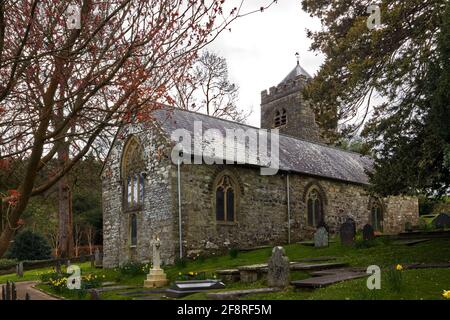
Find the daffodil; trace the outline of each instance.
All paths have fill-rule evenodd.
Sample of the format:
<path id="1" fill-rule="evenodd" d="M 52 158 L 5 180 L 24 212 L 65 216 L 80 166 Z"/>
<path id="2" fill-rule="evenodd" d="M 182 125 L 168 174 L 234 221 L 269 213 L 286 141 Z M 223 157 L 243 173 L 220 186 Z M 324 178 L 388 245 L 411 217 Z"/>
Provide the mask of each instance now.
<path id="1" fill-rule="evenodd" d="M 398 271 L 402 271 L 403 270 L 403 266 L 399 264 L 396 265 L 396 270 Z"/>
<path id="2" fill-rule="evenodd" d="M 450 299 L 450 290 L 443 290 L 442 296 L 447 299 Z"/>

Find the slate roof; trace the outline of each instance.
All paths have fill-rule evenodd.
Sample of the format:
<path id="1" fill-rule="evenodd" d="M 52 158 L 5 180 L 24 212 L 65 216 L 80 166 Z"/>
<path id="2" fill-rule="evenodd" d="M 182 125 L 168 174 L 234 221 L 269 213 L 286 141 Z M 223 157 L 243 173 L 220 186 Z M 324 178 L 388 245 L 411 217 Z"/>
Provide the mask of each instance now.
<path id="1" fill-rule="evenodd" d="M 337 148 L 322 144 L 315 143 L 289 136 L 280 134 L 279 139 L 280 146 L 279 151 L 280 170 L 296 172 L 319 177 L 323 177 L 333 179 L 360 184 L 368 184 L 368 178 L 364 170 L 371 170 L 373 163 L 371 159 L 356 153 L 347 151 Z M 170 135 L 177 129 L 186 129 L 193 138 L 194 134 L 194 121 L 201 121 L 203 133 L 209 129 L 217 129 L 219 133 L 225 136 L 226 129 L 240 129 L 254 133 L 258 132 L 259 128 L 254 127 L 197 113 L 184 110 L 183 109 L 162 109 L 154 111 L 153 115 L 162 128 Z M 259 166 L 263 166 L 268 163 L 268 159 L 263 157 L 258 157 L 254 154 L 248 154 L 248 146 L 241 144 L 237 146 L 238 151 L 247 150 L 248 160 L 246 164 Z M 203 149 L 209 145 L 203 144 Z"/>
<path id="2" fill-rule="evenodd" d="M 292 80 L 296 78 L 300 75 L 302 75 L 309 79 L 311 79 L 312 78 L 308 72 L 297 62 L 297 63 L 294 69 L 291 71 L 289 73 L 282 81 L 281 83 L 286 82 L 284 81 Z"/>

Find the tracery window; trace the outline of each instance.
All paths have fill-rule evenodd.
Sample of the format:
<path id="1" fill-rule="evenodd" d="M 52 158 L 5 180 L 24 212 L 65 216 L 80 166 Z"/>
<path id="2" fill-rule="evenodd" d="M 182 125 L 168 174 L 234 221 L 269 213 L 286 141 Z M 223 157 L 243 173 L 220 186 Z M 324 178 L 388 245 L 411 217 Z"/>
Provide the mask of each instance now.
<path id="1" fill-rule="evenodd" d="M 313 188 L 308 192 L 307 197 L 307 215 L 308 225 L 311 226 L 316 227 L 324 220 L 323 205 L 323 201 L 322 197 L 320 193 L 316 188 Z"/>
<path id="2" fill-rule="evenodd" d="M 383 216 L 382 207 L 379 201 L 375 200 L 376 201 L 372 201 L 370 210 L 371 212 L 371 222 L 372 226 L 375 231 L 380 231 L 380 233 L 383 229 Z"/>
<path id="3" fill-rule="evenodd" d="M 236 197 L 235 192 L 236 188 L 233 184 L 231 177 L 227 175 L 223 175 L 219 181 L 215 189 L 216 219 L 218 221 L 234 222 L 236 219 Z"/>
<path id="4" fill-rule="evenodd" d="M 125 150 L 123 162 L 124 194 L 125 203 L 123 207 L 127 210 L 137 210 L 141 208 L 144 200 L 145 185 L 144 172 L 145 166 L 144 164 L 142 150 L 139 143 L 135 138 L 131 138 L 126 147 Z"/>
<path id="5" fill-rule="evenodd" d="M 131 137 L 125 146 L 122 161 L 123 199 L 123 205 L 124 211 L 128 214 L 129 230 L 129 243 L 131 247 L 136 247 L 138 240 L 138 215 L 143 206 L 145 189 L 145 165 L 141 146 L 135 137 Z"/>

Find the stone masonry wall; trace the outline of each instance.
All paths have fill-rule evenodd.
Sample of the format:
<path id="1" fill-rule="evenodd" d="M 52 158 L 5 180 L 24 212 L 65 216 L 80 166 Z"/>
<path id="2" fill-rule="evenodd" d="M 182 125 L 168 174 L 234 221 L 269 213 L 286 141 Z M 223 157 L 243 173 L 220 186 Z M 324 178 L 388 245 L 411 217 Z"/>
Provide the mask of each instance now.
<path id="1" fill-rule="evenodd" d="M 103 201 L 103 241 L 104 267 L 118 266 L 131 260 L 142 261 L 151 261 L 151 239 L 154 234 L 159 234 L 161 241 L 162 262 L 173 263 L 175 250 L 174 217 L 174 205 L 171 193 L 172 185 L 170 179 L 172 166 L 167 157 L 166 142 L 165 138 L 154 130 L 150 130 L 140 125 L 128 126 L 118 134 L 102 174 Z M 147 174 L 144 182 L 145 194 L 143 209 L 137 213 L 137 247 L 130 247 L 129 219 L 130 214 L 124 211 L 122 204 L 123 192 L 123 185 L 121 175 L 121 165 L 122 153 L 127 140 L 132 135 L 136 136 L 143 147 L 146 166 L 145 170 Z"/>
<path id="2" fill-rule="evenodd" d="M 286 175 L 266 176 L 259 176 L 259 169 L 239 166 L 201 165 L 182 165 L 182 200 L 184 240 L 185 251 L 190 256 L 232 247 L 252 247 L 269 244 L 274 245 L 287 243 L 288 237 L 286 190 Z M 323 179 L 318 180 L 302 175 L 290 174 L 291 232 L 291 243 L 310 238 L 316 229 L 308 226 L 304 195 L 311 185 L 319 186 L 323 192 L 325 199 L 324 209 L 326 221 L 332 232 L 337 232 L 341 223 L 350 217 L 356 221 L 358 230 L 370 221 L 369 196 L 362 186 Z M 213 182 L 215 178 L 224 169 L 238 180 L 241 189 L 236 223 L 222 223 L 216 221 L 213 205 L 214 201 Z M 409 198 L 391 197 L 382 201 L 385 205 L 385 234 L 402 231 L 407 220 L 417 224 L 418 214 L 417 199 Z"/>

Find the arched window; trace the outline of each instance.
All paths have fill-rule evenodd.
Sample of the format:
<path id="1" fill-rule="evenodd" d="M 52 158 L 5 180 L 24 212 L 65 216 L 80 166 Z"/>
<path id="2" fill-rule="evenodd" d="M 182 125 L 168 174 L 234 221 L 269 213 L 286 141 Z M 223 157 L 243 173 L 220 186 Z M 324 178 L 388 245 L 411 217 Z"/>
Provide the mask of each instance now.
<path id="1" fill-rule="evenodd" d="M 279 127 L 285 125 L 287 122 L 287 114 L 285 109 L 283 108 L 281 111 L 277 110 L 275 114 L 275 118 L 274 121 L 275 121 L 274 125 L 275 127 Z"/>
<path id="2" fill-rule="evenodd" d="M 124 184 L 124 208 L 128 211 L 133 211 L 141 209 L 143 204 L 145 187 L 144 186 L 144 175 L 143 175 L 145 167 L 142 149 L 136 138 L 132 137 L 128 142 L 124 150 L 122 165 L 122 173 Z"/>
<path id="3" fill-rule="evenodd" d="M 128 141 L 124 149 L 122 161 L 123 198 L 123 207 L 125 212 L 129 215 L 128 219 L 129 223 L 129 243 L 131 247 L 135 247 L 137 245 L 138 235 L 138 216 L 137 218 L 138 213 L 142 208 L 144 200 L 145 184 L 145 175 L 144 177 L 145 164 L 143 156 L 143 152 L 140 144 L 135 137 L 131 137 Z"/>
<path id="4" fill-rule="evenodd" d="M 371 211 L 371 216 L 370 218 L 372 226 L 375 231 L 379 231 L 382 232 L 383 228 L 383 214 L 382 207 L 380 202 L 376 200 L 375 200 L 371 202 L 370 213 Z"/>
<path id="5" fill-rule="evenodd" d="M 233 184 L 231 177 L 227 175 L 223 175 L 220 179 L 216 186 L 215 193 L 216 219 L 218 221 L 234 222 L 236 219 L 236 200 L 235 193 L 236 188 Z"/>
<path id="6" fill-rule="evenodd" d="M 307 200 L 307 213 L 308 225 L 311 226 L 316 227 L 324 220 L 323 207 L 323 201 L 322 197 L 320 193 L 316 188 L 313 188 L 308 192 L 306 202 Z"/>

